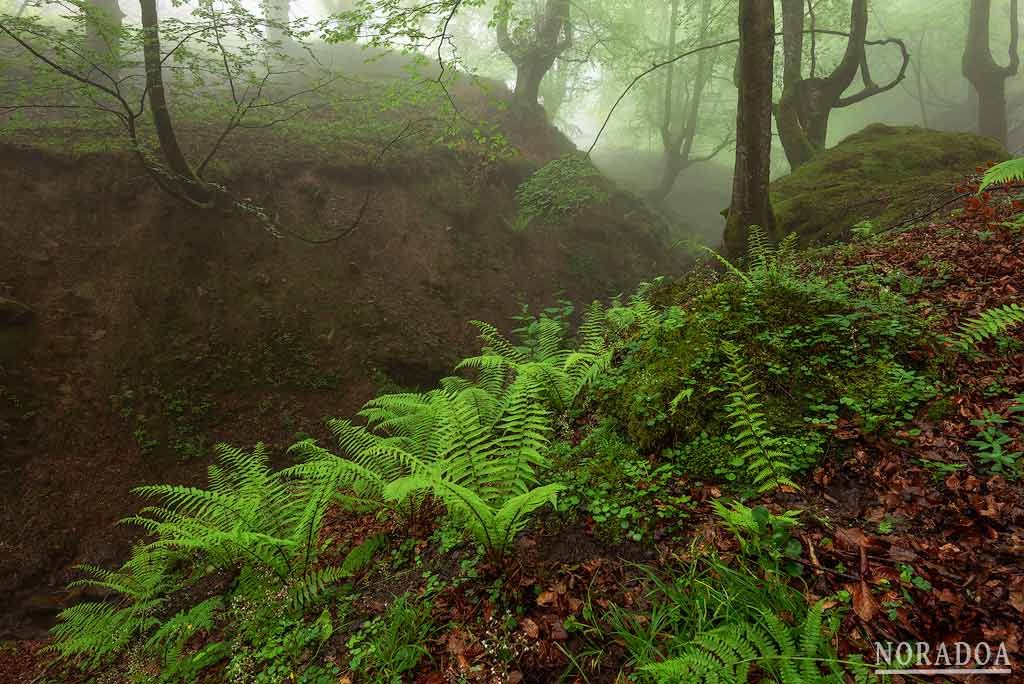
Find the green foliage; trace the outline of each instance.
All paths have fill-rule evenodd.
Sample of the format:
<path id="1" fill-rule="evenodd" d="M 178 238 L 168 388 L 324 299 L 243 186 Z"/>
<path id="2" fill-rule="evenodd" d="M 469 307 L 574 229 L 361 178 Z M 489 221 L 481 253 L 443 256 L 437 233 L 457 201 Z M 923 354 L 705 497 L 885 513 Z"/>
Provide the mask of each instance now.
<path id="1" fill-rule="evenodd" d="M 774 614 L 764 612 L 755 620 L 727 625 L 699 634 L 676 655 L 663 661 L 644 665 L 641 669 L 659 684 L 683 682 L 698 684 L 706 682 L 747 684 L 756 667 L 761 673 L 761 681 L 772 681 L 781 684 L 845 684 L 848 669 L 839 661 L 823 631 L 824 601 L 813 605 L 799 625 L 791 626 Z M 855 663 L 849 670 L 859 683 L 871 681 L 868 666 Z"/>
<path id="2" fill-rule="evenodd" d="M 753 374 L 740 357 L 738 348 L 729 342 L 722 345 L 729 361 L 729 366 L 723 373 L 730 388 L 727 417 L 731 420 L 732 439 L 736 452 L 734 465 L 744 467 L 751 482 L 760 494 L 783 485 L 796 486 L 788 477 L 789 466 L 787 457 L 776 448 L 776 443 L 769 433 L 763 407 Z"/>
<path id="3" fill-rule="evenodd" d="M 773 572 L 762 576 L 758 567 L 753 569 L 743 560 L 728 565 L 712 554 L 697 553 L 692 560 L 664 575 L 644 567 L 641 574 L 651 587 L 643 613 L 612 605 L 604 615 L 610 637 L 627 649 L 628 663 L 634 667 L 631 678 L 638 682 L 743 682 L 845 682 L 843 672 L 856 676 L 858 681 L 869 681 L 867 671 L 860 662 L 839 662 L 830 643 L 839 628 L 839 616 L 826 616 L 823 601 L 808 607 L 802 594 Z M 584 611 L 584 617 L 596 623 L 599 617 Z"/>
<path id="4" fill-rule="evenodd" d="M 159 500 L 162 505 L 148 507 L 125 521 L 143 527 L 153 540 L 136 548 L 130 560 L 115 572 L 87 566 L 82 569 L 92 577 L 73 584 L 102 588 L 122 595 L 121 604 L 82 602 L 64 611 L 54 631 L 53 647 L 62 658 L 80 658 L 84 666 L 95 667 L 138 641 L 143 651 L 160 655 L 172 672 L 184 667 L 180 625 L 208 624 L 214 611 L 221 607 L 218 597 L 204 597 L 195 605 L 186 605 L 168 617 L 163 607 L 174 593 L 202 582 L 205 576 L 234 572 L 241 565 L 242 591 L 257 577 L 275 578 L 276 582 L 294 582 L 286 603 L 298 611 L 347 572 L 327 569 L 311 570 L 317 555 L 317 534 L 334 491 L 319 481 L 295 482 L 269 468 L 267 452 L 261 444 L 250 452 L 224 445 L 218 446 L 218 462 L 209 467 L 209 490 L 168 484 L 136 488 L 142 496 Z M 217 651 L 209 650 L 187 656 L 188 662 L 210 664 Z"/>
<path id="5" fill-rule="evenodd" d="M 567 409 L 581 390 L 607 368 L 613 352 L 607 342 L 608 325 L 606 313 L 600 303 L 594 302 L 587 311 L 578 331 L 579 341 L 575 348 L 566 348 L 564 317 L 572 312 L 560 311 L 558 317 L 542 316 L 521 328 L 524 344 L 517 345 L 506 338 L 492 325 L 479 321 L 472 322 L 478 328 L 483 345 L 482 354 L 462 361 L 456 369 L 473 368 L 490 377 L 495 374 L 512 373 L 518 378 L 533 378 L 545 388 L 546 398 L 556 410 Z"/>
<path id="6" fill-rule="evenodd" d="M 600 173 L 588 160 L 575 155 L 567 155 L 544 165 L 519 186 L 516 193 L 523 222 L 528 223 L 536 217 L 548 222 L 563 220 L 579 214 L 586 205 L 607 201 L 608 195 L 597 187 L 592 179 L 600 177 Z"/>
<path id="7" fill-rule="evenodd" d="M 396 599 L 388 608 L 387 612 L 374 618 L 348 640 L 349 668 L 359 676 L 359 681 L 381 684 L 398 684 L 406 680 L 405 675 L 413 669 L 428 652 L 426 643 L 434 629 L 431 622 L 431 605 L 425 602 L 415 602 L 406 593 Z"/>
<path id="8" fill-rule="evenodd" d="M 772 514 L 762 506 L 750 508 L 737 501 L 732 501 L 728 507 L 717 499 L 712 501 L 713 510 L 736 536 L 744 553 L 756 560 L 759 566 L 769 572 L 781 572 L 791 575 L 800 575 L 803 568 L 793 559 L 798 559 L 802 554 L 802 545 L 792 534 L 793 528 L 797 526 L 800 511 L 791 510 L 779 515 Z"/>
<path id="9" fill-rule="evenodd" d="M 1010 421 L 999 413 L 986 409 L 982 418 L 970 421 L 978 430 L 977 436 L 967 444 L 974 447 L 979 460 L 993 472 L 1012 478 L 1018 477 L 1021 473 L 1019 460 L 1024 452 L 1011 450 L 1014 439 L 1001 428 Z M 1016 414 L 1024 410 L 1019 402 L 1009 409 Z M 1017 422 L 1024 424 L 1021 416 L 1017 416 Z"/>
<path id="10" fill-rule="evenodd" d="M 1014 158 L 995 165 L 987 169 L 979 186 L 979 192 L 983 192 L 989 188 L 994 186 L 1024 181 L 1024 158 Z"/>
<path id="11" fill-rule="evenodd" d="M 1010 329 L 1024 323 L 1024 306 L 1016 303 L 1010 303 L 986 310 L 979 315 L 962 323 L 954 338 L 954 345 L 960 352 L 969 352 L 982 342 L 990 339 L 997 338 Z"/>
<path id="12" fill-rule="evenodd" d="M 608 364 L 611 353 L 606 344 L 604 311 L 596 302 L 585 315 L 576 348 L 565 347 L 564 307 L 553 315 L 528 320 L 521 330 L 524 344 L 514 344 L 488 323 L 475 322 L 484 342 L 481 355 L 463 360 L 457 368 L 476 370 L 477 378 L 446 377 L 439 388 L 428 392 L 382 395 L 368 402 L 359 414 L 367 419 L 367 427 L 339 420 L 329 423 L 343 455 L 337 456 L 308 439 L 291 448 L 306 461 L 286 471 L 289 476 L 319 483 L 325 489 L 342 490 L 344 500 L 351 505 L 377 505 L 389 503 L 414 518 L 427 492 L 441 499 L 494 560 L 501 559 L 513 537 L 522 529 L 535 509 L 554 500 L 560 484 L 539 485 L 535 471 L 545 465 L 552 420 L 551 407 L 562 409 L 571 405 L 579 391 Z"/>
<path id="13" fill-rule="evenodd" d="M 935 336 L 915 309 L 880 283 L 865 280 L 860 274 L 842 273 L 827 278 L 798 273 L 788 245 L 769 249 L 757 234 L 751 239 L 750 268 L 733 272 L 678 301 L 675 290 L 659 291 L 658 298 L 670 305 L 656 313 L 654 323 L 627 331 L 620 362 L 593 385 L 602 411 L 617 419 L 640 449 L 658 450 L 667 447 L 691 457 L 697 453 L 696 441 L 708 447 L 695 460 L 697 477 L 716 476 L 731 480 L 745 473 L 745 464 L 731 465 L 733 458 L 718 446 L 736 421 L 730 415 L 736 389 L 725 376 L 730 363 L 721 340 L 735 345 L 751 377 L 766 424 L 769 448 L 786 452 L 786 462 L 794 469 L 810 466 L 827 445 L 820 430 L 852 418 L 867 433 L 887 432 L 913 417 L 921 403 L 935 394 L 934 380 L 922 365 L 919 350 Z"/>
<path id="14" fill-rule="evenodd" d="M 125 599 L 121 605 L 103 602 L 81 602 L 62 611 L 58 617 L 58 622 L 51 631 L 53 638 L 52 647 L 62 659 L 77 659 L 86 667 L 94 667 L 116 655 L 133 641 L 154 630 L 160 623 L 159 614 L 168 594 L 178 586 L 179 579 L 174 571 L 176 557 L 168 550 L 136 545 L 129 560 L 118 570 L 110 571 L 92 566 L 79 566 L 90 577 L 70 583 L 69 587 L 92 587 L 120 594 Z"/>

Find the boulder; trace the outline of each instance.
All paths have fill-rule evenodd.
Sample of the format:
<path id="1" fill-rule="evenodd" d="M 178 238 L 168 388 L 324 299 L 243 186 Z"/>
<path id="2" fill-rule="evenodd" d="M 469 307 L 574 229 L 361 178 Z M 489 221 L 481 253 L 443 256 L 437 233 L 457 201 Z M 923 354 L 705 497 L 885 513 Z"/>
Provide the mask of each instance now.
<path id="1" fill-rule="evenodd" d="M 778 238 L 795 231 L 803 244 L 824 244 L 847 238 L 853 226 L 864 221 L 871 221 L 877 230 L 885 230 L 912 219 L 954 197 L 954 186 L 981 166 L 1008 158 L 1008 153 L 994 140 L 973 134 L 941 132 L 915 127 L 898 127 L 874 124 L 849 137 L 790 174 L 773 182 L 771 188 L 773 206 L 776 213 Z"/>

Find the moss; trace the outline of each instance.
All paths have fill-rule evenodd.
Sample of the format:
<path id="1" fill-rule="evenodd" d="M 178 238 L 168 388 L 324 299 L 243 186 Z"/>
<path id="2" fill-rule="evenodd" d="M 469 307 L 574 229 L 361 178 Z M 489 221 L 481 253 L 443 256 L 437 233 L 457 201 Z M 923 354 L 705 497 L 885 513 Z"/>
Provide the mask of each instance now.
<path id="1" fill-rule="evenodd" d="M 824 244 L 848 237 L 852 225 L 870 220 L 879 230 L 891 227 L 946 198 L 953 185 L 987 162 L 1007 159 L 1008 152 L 993 140 L 972 134 L 939 132 L 915 127 L 896 127 L 874 124 L 851 136 L 791 174 L 774 182 L 771 191 L 780 235 L 795 231 L 803 242 Z"/>
<path id="2" fill-rule="evenodd" d="M 909 354 L 926 334 L 921 323 L 908 308 L 852 292 L 841 282 L 787 280 L 776 285 L 750 289 L 732 280 L 715 285 L 653 331 L 633 341 L 622 362 L 597 391 L 602 412 L 615 418 L 642 450 L 689 445 L 696 440 L 713 441 L 728 431 L 723 369 L 728 365 L 720 341 L 729 340 L 743 348 L 745 363 L 752 369 L 775 435 L 803 435 L 809 423 L 828 424 L 841 414 L 857 416 L 868 432 L 881 432 L 909 419 L 919 403 L 934 394 L 926 373 L 915 369 Z M 713 458 L 699 470 L 704 473 L 720 459 Z"/>

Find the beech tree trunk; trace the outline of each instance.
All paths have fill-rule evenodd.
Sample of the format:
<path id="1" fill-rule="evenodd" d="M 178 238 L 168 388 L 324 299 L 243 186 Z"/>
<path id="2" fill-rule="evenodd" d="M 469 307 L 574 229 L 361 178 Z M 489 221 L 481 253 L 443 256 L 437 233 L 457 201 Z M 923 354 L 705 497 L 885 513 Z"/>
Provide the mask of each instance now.
<path id="1" fill-rule="evenodd" d="M 118 69 L 120 38 L 124 16 L 117 0 L 91 0 L 87 6 L 90 12 L 86 22 L 85 48 L 88 56 L 95 61 L 95 68 L 90 70 L 94 75 L 100 71 L 114 79 L 118 78 Z"/>
<path id="2" fill-rule="evenodd" d="M 572 27 L 570 21 L 571 0 L 546 0 L 542 14 L 530 31 L 519 31 L 514 37 L 509 30 L 509 17 L 511 9 L 511 0 L 499 3 L 496 13 L 496 29 L 498 46 L 511 60 L 518 70 L 512 103 L 513 111 L 537 110 L 542 81 L 559 56 L 572 45 Z"/>
<path id="3" fill-rule="evenodd" d="M 264 0 L 263 5 L 264 16 L 269 23 L 267 30 L 267 40 L 278 44 L 278 49 L 287 49 L 292 46 L 293 42 L 290 36 L 283 28 L 289 23 L 290 7 L 290 0 Z"/>
<path id="4" fill-rule="evenodd" d="M 962 62 L 962 72 L 970 82 L 977 97 L 978 129 L 980 134 L 994 138 L 1005 146 L 1008 142 L 1008 125 L 1006 95 L 1006 80 L 1018 73 L 1020 64 L 1019 49 L 1019 27 L 1018 0 L 1010 0 L 1010 30 L 1009 61 L 1006 67 L 998 65 L 991 52 L 990 37 L 991 0 L 971 0 L 967 41 Z"/>
<path id="5" fill-rule="evenodd" d="M 735 257 L 745 254 L 747 232 L 750 226 L 758 225 L 770 233 L 774 230 L 774 217 L 769 197 L 770 161 L 772 134 L 772 95 L 775 40 L 774 3 L 761 0 L 739 0 L 739 30 L 740 42 L 737 66 L 738 90 L 736 153 L 732 197 L 724 238 L 726 254 Z"/>
<path id="6" fill-rule="evenodd" d="M 161 151 L 171 178 L 167 179 L 183 199 L 200 206 L 211 205 L 212 196 L 208 188 L 195 174 L 189 165 L 178 143 L 166 99 L 163 82 L 159 30 L 159 21 L 156 8 L 156 0 L 140 0 L 141 20 L 143 31 L 143 51 L 149 104 Z"/>
<path id="7" fill-rule="evenodd" d="M 660 205 L 671 191 L 680 173 L 697 161 L 704 161 L 716 155 L 725 145 L 720 145 L 710 155 L 696 159 L 691 158 L 699 121 L 699 115 L 704 93 L 712 75 L 712 56 L 703 50 L 698 56 L 698 62 L 688 98 L 677 106 L 677 95 L 675 91 L 675 63 L 668 66 L 660 134 L 665 161 L 658 185 L 647 196 L 656 205 Z M 668 45 L 668 55 L 673 56 L 676 52 L 680 0 L 672 0 Z M 700 25 L 698 44 L 705 44 L 711 9 L 711 0 L 702 0 L 699 19 Z M 678 115 L 686 116 L 683 120 L 673 126 Z"/>

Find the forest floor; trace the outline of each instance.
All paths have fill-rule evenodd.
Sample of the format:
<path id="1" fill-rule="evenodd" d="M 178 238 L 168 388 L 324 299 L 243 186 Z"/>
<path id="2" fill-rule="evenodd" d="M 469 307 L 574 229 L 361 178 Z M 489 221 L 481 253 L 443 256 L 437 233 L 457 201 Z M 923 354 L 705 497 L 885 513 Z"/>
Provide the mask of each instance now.
<path id="1" fill-rule="evenodd" d="M 946 363 L 940 349 L 918 360 L 938 372 L 943 395 L 882 436 L 865 426 L 862 418 L 837 416 L 829 428 L 830 454 L 794 487 L 784 487 L 757 500 L 773 513 L 802 510 L 794 538 L 801 549 L 791 557 L 802 566 L 794 583 L 810 603 L 846 606 L 836 633 L 838 655 L 861 654 L 872 663 L 874 641 L 1003 642 L 1018 670 L 1000 682 L 1024 682 L 1024 492 L 1011 466 L 1000 472 L 981 462 L 971 444 L 983 427 L 997 428 L 1005 437 L 1005 453 L 1024 449 L 1024 427 L 1015 398 L 1024 395 L 1024 337 L 1017 328 L 996 350 L 989 341 L 979 354 Z M 592 514 L 568 520 L 555 514 L 542 519 L 520 538 L 506 565 L 500 567 L 474 562 L 474 549 L 444 540 L 438 520 L 407 530 L 397 520 L 335 512 L 321 532 L 344 549 L 381 532 L 391 537 L 399 549 L 360 580 L 359 612 L 366 620 L 382 614 L 398 594 L 431 595 L 429 629 L 422 642 L 429 655 L 408 677 L 418 682 L 613 681 L 636 662 L 631 643 L 596 619 L 603 609 L 618 605 L 639 629 L 651 621 L 651 572 L 671 574 L 706 548 L 734 561 L 744 554 L 736 536 L 710 508 L 725 487 L 681 479 L 666 483 L 651 478 L 639 517 L 648 522 L 642 542 L 609 533 Z M 971 198 L 949 215 L 913 229 L 807 253 L 800 266 L 807 274 L 867 274 L 899 293 L 940 331 L 952 335 L 964 321 L 998 305 L 1024 303 L 1024 231 L 1014 221 L 1024 215 L 1024 207 L 998 192 Z M 42 641 L 21 641 L 0 647 L 0 669 L 12 681 L 29 682 L 43 671 Z M 594 428 L 595 416 L 583 410 L 565 428 L 567 442 L 578 446 Z M 330 643 L 353 654 L 342 633 Z M 658 454 L 643 455 L 656 467 Z"/>
<path id="2" fill-rule="evenodd" d="M 200 483 L 214 442 L 267 443 L 283 449 L 299 434 L 323 434 L 325 415 L 347 415 L 382 388 L 428 388 L 476 344 L 470 321 L 478 317 L 507 323 L 525 304 L 536 310 L 557 294 L 579 301 L 615 295 L 650 273 L 672 269 L 664 244 L 643 221 L 651 217 L 635 199 L 617 191 L 573 220 L 527 232 L 509 226 L 518 209 L 514 190 L 540 159 L 565 155 L 569 144 L 552 128 L 528 157 L 485 161 L 477 150 L 419 149 L 420 155 L 368 173 L 362 149 L 324 159 L 321 129 L 308 129 L 300 142 L 284 131 L 262 146 L 240 144 L 217 174 L 315 244 L 288 236 L 279 240 L 236 211 L 191 211 L 159 193 L 128 153 L 94 149 L 110 132 L 104 129 L 88 134 L 36 126 L 0 147 L 0 185 L 15 190 L 0 197 L 4 249 L 0 251 L 0 295 L 28 304 L 36 314 L 30 323 L 0 327 L 0 580 L 0 639 L 43 635 L 67 600 L 64 588 L 77 563 L 117 564 L 137 534 L 115 522 L 138 508 L 130 488 L 157 481 Z M 44 142 L 78 140 L 82 148 L 47 152 Z M 332 239 L 349 228 L 367 196 L 368 205 L 354 233 Z"/>

